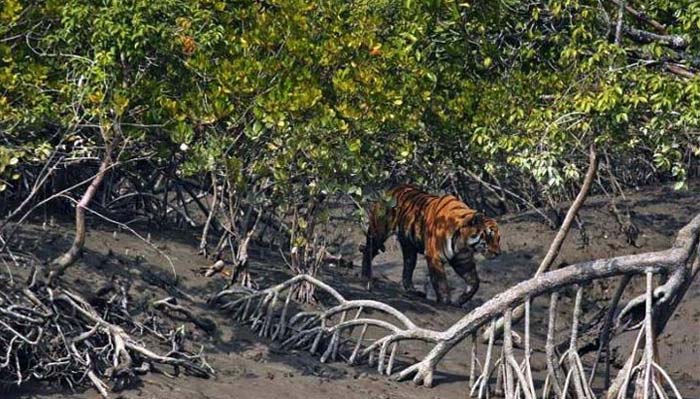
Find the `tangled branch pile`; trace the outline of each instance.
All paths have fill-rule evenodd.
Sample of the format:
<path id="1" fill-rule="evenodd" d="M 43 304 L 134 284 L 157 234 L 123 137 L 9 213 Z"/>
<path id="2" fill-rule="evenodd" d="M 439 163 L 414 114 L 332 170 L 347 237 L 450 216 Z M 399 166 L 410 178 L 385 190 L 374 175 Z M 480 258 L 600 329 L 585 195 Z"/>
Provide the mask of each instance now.
<path id="1" fill-rule="evenodd" d="M 187 348 L 183 328 L 174 329 L 156 313 L 147 310 L 139 320 L 131 314 L 127 285 L 112 281 L 98 290 L 96 295 L 88 300 L 66 288 L 49 286 L 38 280 L 35 275 L 28 285 L 0 277 L 0 353 L 0 385 L 20 385 L 31 380 L 58 382 L 74 389 L 92 384 L 105 398 L 109 390 L 118 391 L 133 384 L 141 375 L 150 371 L 175 376 L 184 373 L 206 379 L 213 371 L 201 355 Z M 166 348 L 162 355 L 150 349 L 151 344 Z"/>

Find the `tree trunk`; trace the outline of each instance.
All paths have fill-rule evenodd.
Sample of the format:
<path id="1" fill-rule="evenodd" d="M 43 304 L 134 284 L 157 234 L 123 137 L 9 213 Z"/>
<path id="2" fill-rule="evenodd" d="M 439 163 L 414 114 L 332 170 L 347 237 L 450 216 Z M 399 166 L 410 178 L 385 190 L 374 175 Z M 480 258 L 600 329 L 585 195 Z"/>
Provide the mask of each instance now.
<path id="1" fill-rule="evenodd" d="M 98 170 L 91 183 L 76 206 L 75 215 L 75 237 L 73 243 L 67 252 L 56 258 L 50 263 L 54 269 L 50 271 L 49 278 L 49 283 L 62 275 L 66 268 L 70 266 L 80 257 L 85 241 L 86 232 L 85 219 L 85 210 L 88 206 L 95 195 L 107 171 L 112 163 L 112 147 L 105 136 L 105 153 Z"/>

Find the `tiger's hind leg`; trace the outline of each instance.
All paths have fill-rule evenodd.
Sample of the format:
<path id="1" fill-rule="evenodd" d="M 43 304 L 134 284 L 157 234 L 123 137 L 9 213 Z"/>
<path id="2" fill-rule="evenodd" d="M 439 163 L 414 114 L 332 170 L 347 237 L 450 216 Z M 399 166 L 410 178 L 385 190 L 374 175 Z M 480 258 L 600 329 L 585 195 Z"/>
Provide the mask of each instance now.
<path id="1" fill-rule="evenodd" d="M 366 234 L 366 244 L 360 247 L 363 254 L 363 258 L 361 275 L 365 280 L 367 284 L 367 290 L 371 291 L 372 287 L 372 259 L 381 251 L 385 250 L 384 244 L 388 237 L 394 233 L 393 227 L 394 212 L 393 208 L 387 208 L 386 205 L 380 202 L 375 202 L 370 209 L 369 218 L 369 225 Z"/>
<path id="2" fill-rule="evenodd" d="M 417 261 L 417 256 L 418 252 L 415 246 L 406 240 L 400 238 L 399 241 L 401 246 L 403 261 L 402 283 L 404 291 L 408 294 L 413 296 L 424 297 L 426 296 L 426 294 L 415 289 L 413 282 L 413 276 Z"/>
<path id="3" fill-rule="evenodd" d="M 366 244 L 360 248 L 363 253 L 363 259 L 361 275 L 366 281 L 368 291 L 372 291 L 372 260 L 381 251 L 385 251 L 384 242 L 386 241 L 386 237 L 377 237 L 368 231 L 366 238 Z"/>
<path id="4" fill-rule="evenodd" d="M 430 280 L 435 292 L 437 302 L 443 304 L 450 304 L 451 300 L 450 295 L 450 291 L 445 270 L 444 263 L 437 259 L 429 257 L 425 257 L 428 265 Z"/>
<path id="5" fill-rule="evenodd" d="M 455 305 L 462 306 L 472 298 L 478 290 L 480 284 L 480 280 L 478 276 L 475 262 L 473 260 L 460 261 L 456 261 L 451 264 L 456 273 L 465 281 L 467 287 L 463 293 L 458 298 L 455 302 Z"/>

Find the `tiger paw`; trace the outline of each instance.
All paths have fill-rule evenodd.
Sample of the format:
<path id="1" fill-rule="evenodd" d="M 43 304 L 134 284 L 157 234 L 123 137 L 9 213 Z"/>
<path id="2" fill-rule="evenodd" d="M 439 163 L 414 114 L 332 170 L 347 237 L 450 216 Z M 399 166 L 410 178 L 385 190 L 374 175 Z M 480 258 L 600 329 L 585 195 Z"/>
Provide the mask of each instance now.
<path id="1" fill-rule="evenodd" d="M 448 306 L 453 305 L 453 303 L 450 299 L 449 296 L 444 296 L 446 297 L 437 297 L 436 300 L 437 303 L 442 305 L 446 305 Z"/>
<path id="2" fill-rule="evenodd" d="M 458 298 L 452 302 L 452 305 L 462 308 L 471 298 L 474 295 L 465 294 L 467 293 L 461 293 Z"/>
<path id="3" fill-rule="evenodd" d="M 415 289 L 407 289 L 409 290 L 405 290 L 405 295 L 412 297 L 426 298 L 426 293 L 419 291 Z"/>

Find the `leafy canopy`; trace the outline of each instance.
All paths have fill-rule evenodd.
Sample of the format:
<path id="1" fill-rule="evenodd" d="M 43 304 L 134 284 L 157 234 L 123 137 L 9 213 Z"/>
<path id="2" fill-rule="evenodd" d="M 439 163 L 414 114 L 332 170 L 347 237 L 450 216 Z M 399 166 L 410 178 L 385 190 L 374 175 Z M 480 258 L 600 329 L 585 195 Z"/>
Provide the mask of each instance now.
<path id="1" fill-rule="evenodd" d="M 669 173 L 683 183 L 689 159 L 700 152 L 697 131 L 700 114 L 700 82 L 694 69 L 699 47 L 700 7 L 692 0 L 651 2 L 640 10 L 653 25 L 626 12 L 619 43 L 615 36 L 619 7 L 613 2 L 574 0 L 476 2 L 368 0 L 353 2 L 333 0 L 211 1 L 164 0 L 96 1 L 77 0 L 37 2 L 5 0 L 0 9 L 0 171 L 2 188 L 19 180 L 18 166 L 41 162 L 56 148 L 70 154 L 92 154 L 119 135 L 132 155 L 146 155 L 166 164 L 175 159 L 182 175 L 227 171 L 241 189 L 262 178 L 271 179 L 276 194 L 308 196 L 322 191 L 362 194 L 362 187 L 404 177 L 431 185 L 453 171 L 467 170 L 507 177 L 518 171 L 552 190 L 579 179 L 586 148 L 592 143 L 612 158 L 648 157 L 656 173 Z M 643 35 L 651 29 L 656 36 Z"/>

